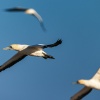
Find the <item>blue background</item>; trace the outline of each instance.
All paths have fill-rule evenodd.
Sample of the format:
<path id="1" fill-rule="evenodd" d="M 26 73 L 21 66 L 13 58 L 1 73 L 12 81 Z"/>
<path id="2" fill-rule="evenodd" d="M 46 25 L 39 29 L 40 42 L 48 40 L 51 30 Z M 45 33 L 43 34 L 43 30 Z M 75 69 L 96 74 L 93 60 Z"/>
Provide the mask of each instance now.
<path id="1" fill-rule="evenodd" d="M 88 79 L 92 77 L 96 72 L 100 66 L 100 0 L 0 0 L 0 57 L 0 64 L 2 64 L 15 54 L 16 54 L 16 51 L 5 51 L 1 49 L 14 43 L 34 45 L 35 44 L 47 44 L 54 43 L 58 39 L 62 39 L 63 43 L 57 47 L 45 49 L 48 54 L 52 55 L 56 58 L 55 60 L 49 59 L 46 60 L 42 58 L 36 57 L 32 57 L 28 56 L 20 62 L 16 64 L 12 67 L 0 73 L 0 99 L 3 100 L 60 100 L 69 100 L 72 95 L 73 95 L 83 87 L 82 85 L 74 85 L 71 83 L 79 79 Z M 15 7 L 19 6 L 27 8 L 34 8 L 42 17 L 44 21 L 44 24 L 47 30 L 45 33 L 40 26 L 39 22 L 33 16 L 27 15 L 23 13 L 14 13 L 4 12 L 4 9 L 9 8 Z M 100 91 L 94 89 L 90 94 L 85 97 L 84 100 L 97 100 L 100 96 Z"/>

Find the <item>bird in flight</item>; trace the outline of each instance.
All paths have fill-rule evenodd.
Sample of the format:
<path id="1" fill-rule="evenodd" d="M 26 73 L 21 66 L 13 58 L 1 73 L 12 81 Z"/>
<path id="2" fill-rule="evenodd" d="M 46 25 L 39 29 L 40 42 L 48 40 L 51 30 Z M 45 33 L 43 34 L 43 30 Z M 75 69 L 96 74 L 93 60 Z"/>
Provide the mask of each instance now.
<path id="1" fill-rule="evenodd" d="M 34 45 L 29 46 L 31 45 L 14 44 L 13 44 L 5 48 L 2 49 L 7 50 L 15 50 L 19 52 L 16 54 L 3 64 L 0 66 L 0 72 L 10 67 L 20 61 L 24 58 L 29 55 L 30 56 L 43 57 L 45 59 L 50 58 L 51 59 L 55 59 L 53 56 L 49 55 L 45 52 L 42 50 L 49 47 L 50 48 L 60 45 L 62 42 L 62 40 L 60 39 L 55 42 L 55 43 L 47 45 L 42 44 Z"/>
<path id="2" fill-rule="evenodd" d="M 26 8 L 18 7 L 15 7 L 11 8 L 5 9 L 5 11 L 10 12 L 26 12 L 24 13 L 29 14 L 35 16 L 38 20 L 40 24 L 40 25 L 45 32 L 46 30 L 44 26 L 42 17 L 37 13 L 35 9 L 31 8 Z"/>
<path id="3" fill-rule="evenodd" d="M 80 100 L 87 95 L 94 89 L 100 90 L 100 68 L 99 68 L 95 75 L 91 78 L 92 79 L 86 80 L 82 79 L 77 81 L 78 82 L 74 82 L 77 84 L 81 84 L 85 86 L 84 88 L 83 88 L 73 96 L 72 95 L 71 100 Z"/>

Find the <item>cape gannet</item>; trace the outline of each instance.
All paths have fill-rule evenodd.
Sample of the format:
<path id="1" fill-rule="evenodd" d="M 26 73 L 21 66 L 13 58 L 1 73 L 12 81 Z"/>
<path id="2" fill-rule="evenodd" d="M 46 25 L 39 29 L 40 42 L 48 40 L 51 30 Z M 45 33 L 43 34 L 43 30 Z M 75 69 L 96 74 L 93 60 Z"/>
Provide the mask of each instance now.
<path id="1" fill-rule="evenodd" d="M 42 17 L 37 13 L 35 9 L 31 8 L 23 8 L 19 7 L 15 7 L 13 8 L 9 8 L 4 11 L 13 12 L 26 12 L 24 13 L 32 15 L 36 17 L 40 23 L 41 26 L 44 31 L 46 30 L 44 26 Z"/>
<path id="2" fill-rule="evenodd" d="M 0 66 L 0 72 L 10 67 L 24 58 L 29 55 L 32 56 L 43 57 L 45 59 L 50 58 L 51 59 L 55 59 L 53 56 L 49 55 L 45 52 L 42 50 L 49 47 L 51 48 L 57 46 L 62 43 L 62 40 L 60 39 L 55 42 L 55 43 L 47 45 L 41 44 L 35 45 L 29 46 L 31 45 L 25 45 L 17 44 L 13 44 L 5 48 L 2 49 L 7 50 L 15 50 L 19 52 L 16 54 L 11 58 L 3 64 Z"/>
<path id="3" fill-rule="evenodd" d="M 83 79 L 79 80 L 76 82 L 75 83 L 84 85 L 85 87 L 82 89 L 77 93 L 75 95 L 71 97 L 71 100 L 81 100 L 81 99 L 92 91 L 92 89 L 95 89 L 100 90 L 100 68 L 99 68 L 95 75 L 90 79 L 89 80 L 85 80 Z"/>

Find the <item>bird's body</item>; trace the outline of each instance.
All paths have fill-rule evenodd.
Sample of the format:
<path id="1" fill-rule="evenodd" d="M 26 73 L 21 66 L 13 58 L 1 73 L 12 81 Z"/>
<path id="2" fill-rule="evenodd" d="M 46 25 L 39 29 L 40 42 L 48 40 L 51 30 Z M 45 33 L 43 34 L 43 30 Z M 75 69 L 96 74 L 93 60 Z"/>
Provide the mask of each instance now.
<path id="1" fill-rule="evenodd" d="M 60 40 L 56 41 L 55 43 L 48 45 L 39 45 L 41 44 L 37 45 L 31 45 L 33 46 L 27 45 L 17 44 L 13 44 L 3 49 L 6 50 L 15 50 L 19 52 L 16 54 L 6 62 L 2 65 L 0 67 L 0 72 L 6 69 L 7 68 L 11 67 L 13 65 L 24 58 L 29 55 L 30 56 L 43 57 L 44 59 L 51 58 L 49 59 L 54 59 L 54 57 L 50 55 L 49 55 L 42 49 L 50 47 L 54 47 L 62 43 L 62 41 Z"/>
<path id="2" fill-rule="evenodd" d="M 27 14 L 32 15 L 36 17 L 40 23 L 41 26 L 44 31 L 46 30 L 44 26 L 42 17 L 37 13 L 35 9 L 31 8 L 23 8 L 19 7 L 15 7 L 13 8 L 9 8 L 4 11 L 13 12 L 23 12 Z"/>
<path id="3" fill-rule="evenodd" d="M 31 9 L 26 9 L 25 12 L 27 14 L 32 14 L 37 13 L 34 9 L 30 8 Z"/>
<path id="4" fill-rule="evenodd" d="M 19 49 L 20 50 L 16 49 L 18 51 L 22 51 L 23 54 L 27 55 L 40 57 L 44 57 L 44 54 L 46 54 L 43 50 L 42 46 L 38 45 L 28 46 L 30 45 L 24 45 L 18 44 L 15 44 L 11 46 L 16 46 L 17 45 L 17 46 Z"/>
<path id="5" fill-rule="evenodd" d="M 82 79 L 77 81 L 76 83 L 79 84 L 81 84 L 85 86 L 85 87 L 73 96 L 72 95 L 71 100 L 79 100 L 83 98 L 85 96 L 93 90 L 91 89 L 95 89 L 100 90 L 100 68 L 99 68 L 95 75 L 91 78 L 92 79 L 86 80 Z"/>
<path id="6" fill-rule="evenodd" d="M 91 80 L 84 80 L 84 85 L 88 87 L 93 88 L 99 90 L 100 90 L 100 81 L 93 79 L 89 79 Z"/>

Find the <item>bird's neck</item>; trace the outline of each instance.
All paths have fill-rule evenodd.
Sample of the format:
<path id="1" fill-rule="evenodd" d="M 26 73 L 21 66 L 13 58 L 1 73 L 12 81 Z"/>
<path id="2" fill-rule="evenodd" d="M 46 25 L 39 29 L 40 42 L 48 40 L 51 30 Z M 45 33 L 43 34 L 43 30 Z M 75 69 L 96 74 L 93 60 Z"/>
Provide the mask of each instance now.
<path id="1" fill-rule="evenodd" d="M 20 45 L 19 47 L 19 51 L 26 49 L 29 45 Z"/>
<path id="2" fill-rule="evenodd" d="M 90 80 L 84 80 L 84 85 L 88 87 L 89 87 L 90 82 L 91 84 Z"/>

